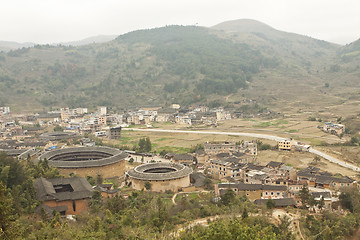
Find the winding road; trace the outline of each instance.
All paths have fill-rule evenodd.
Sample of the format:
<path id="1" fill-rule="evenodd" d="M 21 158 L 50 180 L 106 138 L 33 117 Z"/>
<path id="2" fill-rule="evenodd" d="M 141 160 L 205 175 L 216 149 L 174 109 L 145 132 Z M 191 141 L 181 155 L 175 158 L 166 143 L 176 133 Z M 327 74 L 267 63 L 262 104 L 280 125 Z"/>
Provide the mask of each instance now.
<path id="1" fill-rule="evenodd" d="M 179 133 L 198 134 L 223 135 L 242 136 L 258 138 L 262 139 L 266 139 L 274 141 L 279 141 L 287 139 L 285 138 L 271 135 L 252 133 L 227 132 L 205 131 L 180 130 L 176 130 L 156 129 L 149 129 L 129 128 L 123 128 L 123 130 L 136 131 L 152 132 L 173 133 Z M 358 172 L 360 172 L 360 167 L 346 162 L 338 159 L 318 150 L 311 148 L 310 147 L 309 152 L 317 155 L 329 161 L 337 164 L 341 166 L 352 170 Z"/>

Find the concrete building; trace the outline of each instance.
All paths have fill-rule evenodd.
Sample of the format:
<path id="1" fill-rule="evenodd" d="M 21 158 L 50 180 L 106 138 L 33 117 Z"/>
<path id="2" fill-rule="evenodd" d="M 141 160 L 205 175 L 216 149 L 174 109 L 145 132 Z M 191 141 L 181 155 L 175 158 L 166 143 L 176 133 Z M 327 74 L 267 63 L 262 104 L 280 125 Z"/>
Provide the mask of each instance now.
<path id="1" fill-rule="evenodd" d="M 114 128 L 110 128 L 110 136 L 109 134 L 110 139 L 117 139 L 121 138 L 121 132 L 122 128 L 120 127 L 112 127 Z"/>
<path id="2" fill-rule="evenodd" d="M 278 144 L 278 149 L 280 150 L 284 150 L 291 151 L 293 149 L 297 142 L 293 139 L 287 140 L 286 138 L 285 140 L 279 141 Z"/>
<path id="3" fill-rule="evenodd" d="M 3 106 L 5 107 L 0 107 L 0 113 L 5 114 L 9 114 L 10 112 L 10 107 L 9 107 Z"/>
<path id="4" fill-rule="evenodd" d="M 257 155 L 257 146 L 256 142 L 251 142 L 245 141 L 240 143 L 230 142 L 226 142 L 228 141 L 224 142 L 208 142 L 204 143 L 204 149 L 205 153 L 211 155 L 215 155 L 221 153 L 227 153 L 231 154 L 240 153 L 244 153 L 250 155 Z"/>
<path id="5" fill-rule="evenodd" d="M 107 113 L 107 107 L 105 106 L 98 106 L 97 109 L 97 113 L 102 116 L 106 115 Z"/>

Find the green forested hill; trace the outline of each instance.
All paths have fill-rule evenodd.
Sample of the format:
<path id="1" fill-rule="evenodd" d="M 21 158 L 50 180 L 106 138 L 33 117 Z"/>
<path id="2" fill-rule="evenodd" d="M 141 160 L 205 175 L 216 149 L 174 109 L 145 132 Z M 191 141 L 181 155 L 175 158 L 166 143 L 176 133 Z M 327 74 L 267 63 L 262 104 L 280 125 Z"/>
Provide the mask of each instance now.
<path id="1" fill-rule="evenodd" d="M 331 87 L 337 86 L 337 77 L 332 77 L 331 73 L 334 69 L 342 72 L 342 61 L 338 62 L 342 47 L 337 45 L 295 34 L 278 31 L 258 22 L 238 21 L 237 22 L 225 23 L 212 28 L 189 26 L 169 26 L 155 29 L 134 31 L 120 36 L 113 41 L 76 47 L 60 46 L 38 46 L 11 51 L 7 53 L 0 53 L 0 105 L 9 105 L 15 110 L 39 109 L 62 106 L 71 107 L 105 105 L 115 107 L 121 107 L 147 105 L 164 105 L 176 102 L 183 104 L 204 103 L 217 99 L 224 101 L 237 102 L 244 98 L 251 98 L 266 104 L 290 98 L 294 102 L 305 98 L 308 93 L 314 96 L 319 93 L 326 82 L 331 82 Z M 309 89 L 299 91 L 299 87 Z M 327 89 L 329 99 L 331 89 Z M 247 29 L 258 29 L 251 32 Z"/>

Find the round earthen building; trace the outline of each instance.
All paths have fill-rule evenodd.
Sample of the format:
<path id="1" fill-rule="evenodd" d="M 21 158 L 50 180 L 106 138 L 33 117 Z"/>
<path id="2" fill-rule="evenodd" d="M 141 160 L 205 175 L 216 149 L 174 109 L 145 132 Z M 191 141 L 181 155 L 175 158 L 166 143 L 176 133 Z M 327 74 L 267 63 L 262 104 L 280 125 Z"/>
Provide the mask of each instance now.
<path id="1" fill-rule="evenodd" d="M 128 175 L 131 181 L 132 187 L 137 190 L 145 189 L 146 182 L 150 182 L 150 190 L 154 191 L 159 192 L 170 190 L 175 192 L 181 189 L 190 185 L 190 174 L 192 173 L 192 169 L 186 166 L 180 164 L 172 163 L 168 163 L 163 162 L 159 163 L 154 163 L 144 164 L 136 167 L 128 172 Z"/>
<path id="2" fill-rule="evenodd" d="M 38 160 L 47 158 L 50 166 L 57 167 L 62 174 L 67 175 L 72 173 L 82 177 L 102 175 L 104 178 L 121 177 L 125 172 L 125 158 L 129 155 L 115 148 L 103 147 L 79 147 L 75 148 L 66 148 L 47 152 L 41 155 Z"/>

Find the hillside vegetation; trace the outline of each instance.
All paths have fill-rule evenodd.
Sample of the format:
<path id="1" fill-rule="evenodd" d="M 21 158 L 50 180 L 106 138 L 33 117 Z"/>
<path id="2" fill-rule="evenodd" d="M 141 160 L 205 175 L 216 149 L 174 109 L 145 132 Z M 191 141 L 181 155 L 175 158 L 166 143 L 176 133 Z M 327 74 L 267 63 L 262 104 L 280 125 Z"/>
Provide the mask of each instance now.
<path id="1" fill-rule="evenodd" d="M 175 102 L 185 105 L 196 103 L 206 103 L 215 100 L 230 104 L 246 99 L 253 99 L 261 104 L 281 107 L 284 102 L 295 107 L 314 106 L 350 101 L 358 98 L 354 89 L 359 83 L 359 69 L 356 68 L 358 43 L 343 47 L 326 42 L 295 34 L 278 31 L 262 23 L 251 20 L 240 20 L 222 23 L 211 28 L 189 26 L 169 26 L 155 29 L 134 31 L 120 36 L 113 41 L 76 47 L 40 45 L 30 48 L 24 48 L 0 54 L 0 105 L 10 105 L 14 111 L 65 106 L 73 107 L 82 106 L 90 107 L 100 105 L 119 108 L 148 105 L 168 105 Z M 349 93 L 354 97 L 350 100 Z"/>

